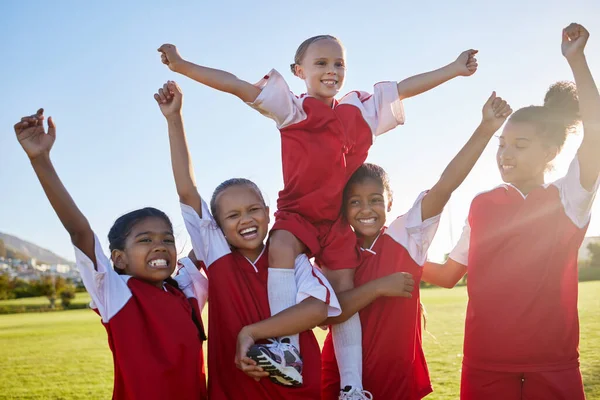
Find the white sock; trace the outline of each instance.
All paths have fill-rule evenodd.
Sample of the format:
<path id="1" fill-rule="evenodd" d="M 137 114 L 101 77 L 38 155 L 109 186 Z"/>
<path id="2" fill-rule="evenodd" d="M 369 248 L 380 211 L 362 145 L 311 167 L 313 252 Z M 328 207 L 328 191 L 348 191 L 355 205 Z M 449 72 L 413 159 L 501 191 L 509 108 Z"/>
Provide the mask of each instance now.
<path id="1" fill-rule="evenodd" d="M 358 312 L 345 322 L 332 326 L 332 335 L 335 353 L 340 374 L 340 380 L 341 390 L 349 385 L 362 391 L 362 329 Z"/>
<path id="2" fill-rule="evenodd" d="M 273 316 L 286 309 L 296 305 L 297 288 L 294 269 L 290 269 L 268 268 L 268 280 L 267 284 L 269 305 L 272 317 Z M 294 345 L 300 352 L 299 338 L 299 334 L 287 336 L 293 346 Z"/>

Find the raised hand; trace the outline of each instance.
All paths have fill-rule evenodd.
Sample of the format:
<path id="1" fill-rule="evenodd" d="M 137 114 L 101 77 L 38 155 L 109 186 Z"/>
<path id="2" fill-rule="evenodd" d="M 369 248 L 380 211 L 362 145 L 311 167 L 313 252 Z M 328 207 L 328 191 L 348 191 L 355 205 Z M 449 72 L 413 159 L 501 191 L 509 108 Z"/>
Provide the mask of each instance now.
<path id="1" fill-rule="evenodd" d="M 572 23 L 562 30 L 562 40 L 561 49 L 562 53 L 568 60 L 579 55 L 583 55 L 583 52 L 590 34 L 582 25 L 576 23 Z"/>
<path id="2" fill-rule="evenodd" d="M 14 125 L 14 129 L 18 140 L 27 155 L 31 160 L 43 154 L 49 154 L 56 138 L 56 129 L 52 117 L 48 117 L 48 132 L 46 133 L 43 123 L 44 117 L 42 107 L 35 114 L 21 118 L 21 121 Z"/>
<path id="3" fill-rule="evenodd" d="M 175 45 L 169 44 L 164 44 L 157 49 L 161 54 L 161 62 L 169 67 L 172 71 L 176 72 L 177 68 L 184 60 L 180 55 Z"/>
<path id="4" fill-rule="evenodd" d="M 482 111 L 482 125 L 484 125 L 494 132 L 498 130 L 506 120 L 512 113 L 512 109 L 508 103 L 500 97 L 496 97 L 496 92 L 494 91 L 484 105 Z"/>
<path id="5" fill-rule="evenodd" d="M 181 90 L 175 81 L 169 81 L 153 95 L 159 106 L 161 111 L 165 117 L 168 117 L 180 114 L 183 100 L 183 95 Z"/>
<path id="6" fill-rule="evenodd" d="M 475 56 L 479 51 L 471 49 L 462 52 L 458 57 L 454 63 L 456 67 L 457 76 L 470 76 L 474 74 L 477 70 L 478 65 L 477 60 Z"/>
<path id="7" fill-rule="evenodd" d="M 379 278 L 379 290 L 381 295 L 391 297 L 397 296 L 410 298 L 414 289 L 414 279 L 410 273 L 402 272 L 397 272 L 381 278 Z"/>

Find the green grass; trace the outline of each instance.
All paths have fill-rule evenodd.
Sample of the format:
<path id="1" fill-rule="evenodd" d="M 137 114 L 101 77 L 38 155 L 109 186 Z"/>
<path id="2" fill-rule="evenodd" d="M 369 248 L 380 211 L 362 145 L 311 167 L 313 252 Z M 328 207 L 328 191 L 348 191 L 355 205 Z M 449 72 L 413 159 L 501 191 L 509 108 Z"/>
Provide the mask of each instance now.
<path id="1" fill-rule="evenodd" d="M 37 313 L 0 315 L 0 399 L 110 399 L 112 388 L 112 359 L 107 343 L 106 333 L 95 313 L 89 310 L 75 310 L 49 313 Z M 428 329 L 435 338 L 425 335 L 424 344 L 435 392 L 426 399 L 458 399 L 462 356 L 462 339 L 466 299 L 465 288 L 457 288 L 452 290 L 434 289 L 422 290 L 422 298 L 428 312 Z M 585 387 L 588 400 L 600 399 L 600 296 L 600 281 L 580 283 L 581 356 Z M 89 300 L 85 294 L 79 294 L 76 301 L 85 302 Z M 10 301 L 44 302 L 46 298 Z M 316 332 L 321 342 L 324 338 L 324 332 L 317 328 Z"/>

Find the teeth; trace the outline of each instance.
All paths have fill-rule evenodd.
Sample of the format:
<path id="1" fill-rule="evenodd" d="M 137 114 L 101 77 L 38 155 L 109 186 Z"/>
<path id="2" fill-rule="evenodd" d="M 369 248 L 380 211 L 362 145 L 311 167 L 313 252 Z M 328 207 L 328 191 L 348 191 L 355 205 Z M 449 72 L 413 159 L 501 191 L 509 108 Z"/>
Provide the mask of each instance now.
<path id="1" fill-rule="evenodd" d="M 166 260 L 162 259 L 158 259 L 154 260 L 151 260 L 149 264 L 154 267 L 164 267 L 168 264 Z"/>
<path id="2" fill-rule="evenodd" d="M 327 85 L 334 85 L 338 82 L 334 80 L 322 80 L 322 84 L 323 83 Z"/>
<path id="3" fill-rule="evenodd" d="M 257 228 L 255 227 L 250 227 L 252 228 L 247 228 L 240 231 L 240 234 L 243 235 L 249 233 L 253 233 L 257 231 Z"/>
<path id="4" fill-rule="evenodd" d="M 514 166 L 510 165 L 502 165 L 502 169 L 506 171 L 506 170 L 510 170 L 514 168 Z"/>
<path id="5" fill-rule="evenodd" d="M 376 219 L 375 217 L 371 217 L 373 218 L 363 219 L 357 219 L 363 224 L 374 224 Z"/>

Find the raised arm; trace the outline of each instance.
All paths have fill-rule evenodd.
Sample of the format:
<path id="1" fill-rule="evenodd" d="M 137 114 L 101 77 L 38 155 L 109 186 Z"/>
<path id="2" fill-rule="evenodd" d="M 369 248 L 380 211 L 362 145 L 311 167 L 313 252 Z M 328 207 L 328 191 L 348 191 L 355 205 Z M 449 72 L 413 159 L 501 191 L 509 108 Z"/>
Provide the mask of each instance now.
<path id="1" fill-rule="evenodd" d="M 422 200 L 422 219 L 426 220 L 441 213 L 454 190 L 462 183 L 477 161 L 493 135 L 502 125 L 506 119 L 512 112 L 510 106 L 493 92 L 485 104 L 482 111 L 482 121 L 466 144 L 452 160 L 448 165 L 437 182 Z"/>
<path id="2" fill-rule="evenodd" d="M 158 50 L 161 54 L 161 61 L 168 66 L 171 70 L 217 90 L 233 94 L 245 102 L 252 103 L 260 93 L 260 89 L 228 72 L 216 69 L 201 66 L 185 60 L 180 56 L 175 46 L 171 44 L 163 44 Z"/>
<path id="3" fill-rule="evenodd" d="M 181 203 L 188 205 L 194 209 L 201 218 L 202 216 L 201 199 L 196 186 L 191 158 L 188 149 L 181 110 L 183 99 L 182 91 L 175 82 L 169 81 L 153 95 L 167 121 L 169 137 L 171 161 L 177 191 Z"/>
<path id="4" fill-rule="evenodd" d="M 600 172 L 600 96 L 587 62 L 584 52 L 585 46 L 589 37 L 589 32 L 581 25 L 572 23 L 562 31 L 562 44 L 561 49 L 572 70 L 576 84 L 579 101 L 580 112 L 583 124 L 584 136 L 582 143 L 578 151 L 578 156 L 580 168 L 580 183 L 587 191 L 592 190 Z"/>
<path id="5" fill-rule="evenodd" d="M 434 88 L 442 84 L 447 81 L 459 76 L 469 76 L 475 73 L 477 69 L 477 61 L 475 57 L 478 51 L 473 49 L 462 52 L 455 61 L 443 67 L 436 70 L 424 73 L 407 78 L 397 84 L 398 90 L 398 94 L 401 100 L 421 94 Z"/>
<path id="6" fill-rule="evenodd" d="M 50 151 L 56 138 L 56 128 L 51 116 L 48 120 L 48 132 L 46 133 L 43 123 L 43 109 L 39 109 L 36 114 L 22 118 L 14 127 L 17 138 L 23 149 L 27 155 L 43 189 L 51 205 L 70 236 L 73 244 L 82 251 L 96 264 L 94 248 L 94 235 L 88 221 L 78 208 L 62 183 L 55 170 L 50 159 Z"/>

